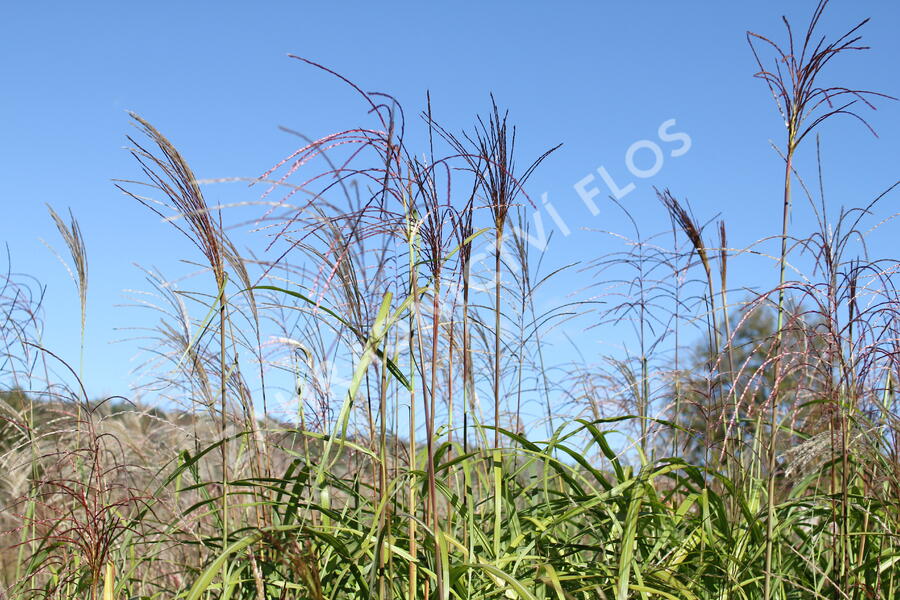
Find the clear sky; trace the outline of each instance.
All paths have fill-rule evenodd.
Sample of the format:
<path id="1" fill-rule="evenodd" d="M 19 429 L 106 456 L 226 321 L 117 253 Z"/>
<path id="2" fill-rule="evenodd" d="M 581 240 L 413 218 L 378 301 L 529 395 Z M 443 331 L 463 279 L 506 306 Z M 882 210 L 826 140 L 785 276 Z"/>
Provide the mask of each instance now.
<path id="1" fill-rule="evenodd" d="M 430 89 L 436 118 L 453 131 L 470 126 L 474 114 L 486 111 L 491 91 L 519 126 L 521 160 L 560 142 L 565 144 L 530 180 L 529 195 L 539 199 L 544 192 L 573 232 L 556 238 L 547 254 L 552 264 L 588 259 L 615 249 L 608 239 L 585 228 L 629 231 L 596 169 L 603 167 L 618 187 L 635 186 L 622 200 L 649 233 L 665 227 L 666 219 L 651 189 L 668 186 L 703 218 L 723 215 L 734 247 L 779 231 L 781 163 L 769 140 L 782 145 L 783 128 L 765 85 L 752 77 L 756 67 L 744 36 L 748 29 L 783 39 L 782 12 L 803 26 L 815 3 L 807 2 L 583 2 L 326 3 L 148 2 L 7 2 L 0 15 L 0 240 L 9 246 L 14 270 L 34 274 L 48 285 L 46 344 L 77 362 L 79 333 L 75 290 L 62 266 L 40 240 L 64 250 L 43 205 L 73 210 L 84 228 L 90 263 L 86 380 L 94 394 L 124 393 L 135 354 L 134 343 L 112 343 L 130 335 L 115 328 L 136 323 L 135 308 L 121 307 L 124 289 L 147 289 L 137 264 L 176 274 L 189 271 L 177 261 L 197 255 L 177 233 L 113 186 L 111 179 L 140 177 L 133 160 L 122 148 L 131 129 L 126 111 L 131 109 L 150 120 L 178 146 L 201 178 L 256 176 L 296 147 L 297 139 L 277 130 L 282 125 L 315 136 L 361 123 L 364 107 L 359 98 L 334 79 L 287 56 L 293 52 L 334 68 L 367 90 L 388 92 L 401 101 L 410 119 L 423 108 L 425 92 Z M 821 130 L 828 202 L 833 207 L 865 203 L 898 179 L 900 160 L 900 102 L 878 102 L 879 110 L 867 114 L 880 138 L 849 120 L 830 122 Z M 821 31 L 840 32 L 865 17 L 873 17 L 862 33 L 873 50 L 841 58 L 824 77 L 831 82 L 900 96 L 900 6 L 897 2 L 833 1 Z M 640 140 L 651 140 L 664 152 L 657 173 L 643 178 L 632 176 L 626 165 L 626 150 Z M 599 213 L 593 216 L 574 187 L 593 174 Z M 218 186 L 207 191 L 210 200 L 256 198 L 258 191 Z M 689 135 L 689 151 L 671 157 L 685 142 L 660 140 L 659 126 L 675 118 L 665 131 Z M 633 156 L 637 169 L 650 170 L 655 156 L 647 144 Z M 810 228 L 810 210 L 799 199 L 794 227 Z M 775 281 L 775 268 L 759 264 L 750 279 Z M 897 256 L 889 233 L 873 248 L 876 253 Z M 812 144 L 801 150 L 800 163 L 812 179 Z M 882 206 L 882 215 L 898 212 L 896 194 Z M 600 340 L 585 340 L 586 353 L 599 352 Z M 555 294 L 562 299 L 576 282 L 564 282 Z"/>

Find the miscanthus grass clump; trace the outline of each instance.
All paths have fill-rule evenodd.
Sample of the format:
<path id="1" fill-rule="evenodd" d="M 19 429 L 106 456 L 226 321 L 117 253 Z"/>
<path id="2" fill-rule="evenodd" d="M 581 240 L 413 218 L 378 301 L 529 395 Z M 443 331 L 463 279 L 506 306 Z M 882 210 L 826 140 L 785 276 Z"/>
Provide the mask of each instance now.
<path id="1" fill-rule="evenodd" d="M 155 327 L 134 334 L 143 351 L 133 397 L 90 398 L 81 381 L 82 369 L 43 344 L 42 284 L 8 269 L 0 287 L 3 359 L 0 363 L 0 597 L 66 599 L 488 599 L 890 599 L 900 597 L 900 452 L 895 391 L 900 366 L 897 259 L 870 257 L 858 240 L 896 226 L 867 220 L 896 184 L 861 208 L 834 210 L 797 169 L 797 155 L 821 151 L 817 136 L 832 118 L 854 116 L 868 127 L 869 110 L 888 97 L 828 82 L 830 63 L 862 49 L 858 25 L 837 38 L 819 32 L 823 1 L 801 36 L 789 25 L 783 37 L 747 36 L 784 123 L 782 197 L 770 199 L 782 227 L 750 248 L 728 248 L 727 224 L 696 215 L 674 189 L 656 191 L 672 230 L 643 238 L 638 218 L 620 253 L 580 258 L 579 275 L 605 294 L 548 309 L 536 298 L 562 275 L 547 270 L 530 233 L 528 178 L 554 155 L 520 156 L 514 118 L 494 100 L 467 126 L 443 124 L 428 98 L 421 118 L 409 120 L 390 96 L 365 92 L 342 76 L 300 57 L 296 60 L 344 81 L 366 106 L 362 123 L 315 140 L 297 133 L 298 149 L 249 182 L 258 201 L 221 206 L 162 130 L 135 114 L 129 144 L 138 175 L 116 185 L 165 220 L 168 234 L 186 236 L 196 247 L 190 279 L 146 270 L 147 290 L 132 292 L 135 306 L 152 314 Z M 558 364 L 547 341 L 557 329 L 609 324 L 628 337 L 633 354 Z M 82 338 L 87 321 L 89 247 L 74 215 L 65 220 L 51 208 L 80 301 Z M 772 287 L 748 292 L 730 260 L 737 253 L 775 264 Z M 789 227 L 797 194 L 809 200 L 817 227 L 802 234 Z M 235 239 L 232 212 L 252 213 L 249 249 Z"/>

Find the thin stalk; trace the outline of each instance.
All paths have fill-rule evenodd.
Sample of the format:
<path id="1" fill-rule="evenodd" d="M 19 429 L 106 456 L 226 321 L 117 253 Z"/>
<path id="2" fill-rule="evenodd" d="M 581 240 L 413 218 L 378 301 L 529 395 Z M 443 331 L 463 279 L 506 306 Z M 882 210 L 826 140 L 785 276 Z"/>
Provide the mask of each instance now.
<path id="1" fill-rule="evenodd" d="M 495 286 L 494 327 L 494 365 L 493 381 L 494 403 L 494 424 L 495 428 L 494 447 L 499 449 L 500 443 L 500 401 L 501 367 L 501 295 L 502 287 L 501 278 L 503 234 L 504 224 L 502 220 L 498 220 L 496 224 L 496 242 L 494 280 Z"/>
<path id="2" fill-rule="evenodd" d="M 501 316 L 500 308 L 501 296 L 501 277 L 503 232 L 504 222 L 499 218 L 496 222 L 496 238 L 494 284 L 495 282 L 494 331 L 494 423 L 495 428 L 494 447 L 492 454 L 494 492 L 494 512 L 493 543 L 494 557 L 499 557 L 502 520 L 501 474 L 502 464 L 502 456 L 500 450 L 500 412 Z"/>
<path id="3" fill-rule="evenodd" d="M 379 444 L 378 501 L 375 506 L 382 506 L 379 528 L 386 541 L 390 541 L 390 533 L 389 529 L 391 520 L 387 486 L 389 456 L 387 450 L 386 427 L 387 423 L 387 394 L 388 382 L 387 375 L 388 371 L 385 360 L 380 364 L 379 407 Z M 386 564 L 390 562 L 390 549 L 383 544 L 378 550 L 377 560 L 378 574 L 378 592 L 379 598 L 386 598 L 386 583 L 385 576 Z M 388 356 L 387 339 L 382 351 L 385 358 Z"/>
<path id="4" fill-rule="evenodd" d="M 415 375 L 416 371 L 415 360 L 415 337 L 412 332 L 418 332 L 417 320 L 421 310 L 420 305 L 417 277 L 418 251 L 418 237 L 411 223 L 407 221 L 410 288 L 413 299 L 413 308 L 410 312 L 409 319 L 409 353 L 410 357 L 409 380 L 410 384 L 409 415 L 409 469 L 410 475 L 417 470 Z M 417 537 L 417 522 L 418 503 L 415 483 L 411 482 L 408 488 L 408 523 L 409 551 L 414 560 L 410 560 L 408 564 L 408 599 L 417 598 L 417 560 L 418 556 Z M 407 210 L 407 220 L 412 216 Z"/>
<path id="5" fill-rule="evenodd" d="M 437 387 L 437 381 L 440 323 L 440 270 L 438 269 L 434 276 L 431 361 L 431 379 L 428 400 L 429 404 L 426 404 L 426 425 L 428 502 L 430 509 L 430 515 L 435 547 L 435 569 L 438 598 L 444 598 L 444 575 L 438 551 L 438 541 L 440 533 L 436 488 L 434 453 Z"/>
<path id="6" fill-rule="evenodd" d="M 770 436 L 768 452 L 767 497 L 767 520 L 765 550 L 765 562 L 764 599 L 768 600 L 772 599 L 772 565 L 774 549 L 775 511 L 776 465 L 778 417 L 778 391 L 782 378 L 782 362 L 781 358 L 784 324 L 784 314 L 785 294 L 784 285 L 786 280 L 788 227 L 790 215 L 791 199 L 792 164 L 795 147 L 793 136 L 793 128 L 789 134 L 789 139 L 785 165 L 784 194 L 782 224 L 781 249 L 779 263 L 779 288 L 777 310 L 775 361 L 774 369 L 776 382 L 770 402 Z"/>
<path id="7" fill-rule="evenodd" d="M 228 472 L 227 439 L 227 396 L 226 351 L 226 332 L 225 328 L 226 316 L 225 280 L 223 276 L 219 297 L 220 306 L 219 313 L 219 340 L 220 398 L 221 420 L 221 447 L 222 469 L 222 540 L 223 548 L 227 546 L 229 526 L 228 509 L 228 484 L 229 476 Z"/>

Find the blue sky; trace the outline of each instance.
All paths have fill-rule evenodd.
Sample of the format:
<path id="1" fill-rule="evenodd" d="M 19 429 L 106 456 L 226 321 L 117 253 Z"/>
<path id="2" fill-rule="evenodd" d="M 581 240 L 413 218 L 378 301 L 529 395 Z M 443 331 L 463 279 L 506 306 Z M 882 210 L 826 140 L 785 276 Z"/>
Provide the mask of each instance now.
<path id="1" fill-rule="evenodd" d="M 814 1 L 721 3 L 373 3 L 55 3 L 7 3 L 0 20 L 0 240 L 9 246 L 14 270 L 35 275 L 48 285 L 46 344 L 74 362 L 78 353 L 78 308 L 74 289 L 63 267 L 39 239 L 63 250 L 44 205 L 73 210 L 84 228 L 90 260 L 86 382 L 94 394 L 126 393 L 135 344 L 113 342 L 129 335 L 115 328 L 141 321 L 134 308 L 121 307 L 124 289 L 146 289 L 138 264 L 176 274 L 190 270 L 177 261 L 195 255 L 187 242 L 143 207 L 117 191 L 110 180 L 140 175 L 123 146 L 131 127 L 125 111 L 134 110 L 155 124 L 180 148 L 200 178 L 256 176 L 296 147 L 296 139 L 278 130 L 281 125 L 316 136 L 360 123 L 365 106 L 345 85 L 285 55 L 293 52 L 331 67 L 367 90 L 389 92 L 404 105 L 409 120 L 423 108 L 426 89 L 430 90 L 436 117 L 452 131 L 470 126 L 473 115 L 486 111 L 491 91 L 519 126 L 521 160 L 560 142 L 565 144 L 531 179 L 528 192 L 535 199 L 545 194 L 574 232 L 556 238 L 547 254 L 551 265 L 588 259 L 616 249 L 607 238 L 584 228 L 628 231 L 620 212 L 598 195 L 599 214 L 593 216 L 573 188 L 580 181 L 604 167 L 620 188 L 632 181 L 636 188 L 622 199 L 649 234 L 667 225 L 651 187 L 669 187 L 704 219 L 720 214 L 727 221 L 732 245 L 740 246 L 780 230 L 781 162 L 769 142 L 782 143 L 783 128 L 764 83 L 751 77 L 756 69 L 744 35 L 748 29 L 782 38 L 782 12 L 804 25 Z M 867 114 L 880 138 L 849 120 L 829 122 L 821 131 L 828 201 L 832 208 L 866 202 L 897 180 L 900 151 L 900 102 L 878 102 L 879 110 Z M 900 8 L 896 2 L 842 2 L 831 5 L 821 30 L 836 34 L 865 17 L 873 19 L 862 31 L 871 51 L 841 58 L 826 75 L 828 81 L 900 96 Z M 662 167 L 650 178 L 633 177 L 624 162 L 627 149 L 640 140 L 651 140 L 663 149 Z M 659 125 L 673 118 L 669 131 L 686 133 L 692 142 L 688 153 L 670 156 L 681 144 L 659 140 Z M 208 190 L 209 199 L 255 199 L 258 191 L 222 186 Z M 747 270 L 750 284 L 775 280 L 775 268 L 762 262 Z M 873 253 L 896 257 L 889 231 L 872 244 Z M 800 198 L 793 226 L 802 231 L 811 227 L 811 214 Z M 812 144 L 801 150 L 799 164 L 812 179 Z M 638 168 L 649 168 L 654 156 L 645 149 L 633 158 Z M 578 282 L 564 280 L 550 295 L 562 299 Z M 881 207 L 881 217 L 898 211 L 896 194 Z M 584 339 L 586 354 L 600 351 L 602 340 Z"/>

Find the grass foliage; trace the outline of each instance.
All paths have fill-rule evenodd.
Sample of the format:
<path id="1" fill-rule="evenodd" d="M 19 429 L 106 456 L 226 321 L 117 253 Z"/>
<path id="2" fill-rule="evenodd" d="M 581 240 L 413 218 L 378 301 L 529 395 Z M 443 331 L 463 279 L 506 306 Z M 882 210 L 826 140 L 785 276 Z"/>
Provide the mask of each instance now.
<path id="1" fill-rule="evenodd" d="M 460 131 L 440 124 L 429 103 L 420 117 L 424 143 L 409 147 L 403 113 L 391 97 L 366 92 L 323 66 L 297 59 L 340 79 L 366 104 L 366 124 L 311 140 L 298 134 L 299 148 L 250 183 L 262 198 L 233 211 L 252 211 L 253 232 L 265 250 L 240 250 L 226 226 L 227 207 L 210 204 L 186 159 L 155 126 L 132 114 L 137 133 L 128 139 L 141 176 L 116 184 L 196 245 L 193 279 L 170 279 L 151 269 L 135 303 L 155 315 L 156 328 L 136 333 L 146 359 L 139 370 L 139 389 L 157 408 L 120 397 L 94 401 L 80 384 L 83 357 L 75 368 L 42 344 L 42 288 L 36 280 L 9 271 L 0 290 L 3 351 L 0 409 L 0 598 L 304 599 L 387 598 L 567 600 L 884 599 L 900 598 L 900 448 L 895 389 L 900 372 L 900 297 L 894 284 L 898 261 L 868 257 L 860 241 L 892 224 L 865 224 L 871 209 L 894 189 L 865 206 L 834 213 L 796 170 L 795 155 L 819 149 L 810 134 L 833 117 L 864 115 L 883 95 L 820 82 L 832 60 L 859 49 L 858 26 L 836 39 L 817 32 L 824 1 L 801 36 L 788 27 L 784 43 L 749 33 L 753 53 L 784 121 L 784 196 L 771 202 L 783 229 L 748 249 L 728 248 L 725 222 L 707 224 L 669 189 L 656 192 L 673 228 L 663 237 L 625 239 L 624 250 L 608 257 L 585 256 L 580 268 L 605 290 L 602 302 L 573 302 L 544 311 L 535 299 L 561 272 L 544 272 L 541 249 L 530 241 L 528 178 L 553 152 L 522 158 L 516 149 L 516 126 L 492 98 L 488 113 Z M 550 361 L 547 339 L 566 324 L 614 324 L 633 351 L 595 363 Z M 68 223 L 49 209 L 66 245 L 80 304 L 82 340 L 87 326 L 89 245 L 73 215 Z M 771 289 L 749 292 L 728 267 L 732 256 L 754 254 L 778 267 Z M 798 188 L 817 218 L 817 229 L 798 236 L 788 228 Z"/>

